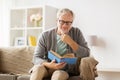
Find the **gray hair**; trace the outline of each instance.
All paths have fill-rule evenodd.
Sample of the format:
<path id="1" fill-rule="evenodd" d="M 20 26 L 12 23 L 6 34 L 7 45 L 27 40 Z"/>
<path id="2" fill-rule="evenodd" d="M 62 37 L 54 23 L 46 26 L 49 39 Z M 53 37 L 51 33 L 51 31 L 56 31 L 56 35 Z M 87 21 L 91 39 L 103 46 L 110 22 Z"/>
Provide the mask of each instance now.
<path id="1" fill-rule="evenodd" d="M 73 17 L 74 19 L 74 15 L 73 11 L 67 8 L 63 8 L 63 9 L 58 10 L 57 14 L 57 18 L 58 18 L 63 14 L 70 13 Z"/>

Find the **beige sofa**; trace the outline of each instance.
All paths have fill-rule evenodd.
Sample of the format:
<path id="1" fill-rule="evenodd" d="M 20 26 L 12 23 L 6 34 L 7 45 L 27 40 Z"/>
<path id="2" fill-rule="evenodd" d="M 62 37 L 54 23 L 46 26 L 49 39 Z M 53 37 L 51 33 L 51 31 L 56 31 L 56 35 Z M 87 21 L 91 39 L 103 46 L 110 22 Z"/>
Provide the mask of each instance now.
<path id="1" fill-rule="evenodd" d="M 0 48 L 0 80 L 29 80 L 30 74 L 28 73 L 30 69 L 33 65 L 32 60 L 33 53 L 35 48 L 33 47 L 4 47 Z M 69 80 L 80 80 L 79 77 L 74 77 Z M 49 80 L 51 79 L 46 79 Z"/>
<path id="2" fill-rule="evenodd" d="M 7 48 L 3 47 L 5 48 L 0 48 L 0 80 L 17 80 L 15 79 L 20 80 L 29 80 L 29 76 L 28 72 L 33 65 L 32 62 L 32 58 L 34 50 L 34 47 L 5 47 Z"/>

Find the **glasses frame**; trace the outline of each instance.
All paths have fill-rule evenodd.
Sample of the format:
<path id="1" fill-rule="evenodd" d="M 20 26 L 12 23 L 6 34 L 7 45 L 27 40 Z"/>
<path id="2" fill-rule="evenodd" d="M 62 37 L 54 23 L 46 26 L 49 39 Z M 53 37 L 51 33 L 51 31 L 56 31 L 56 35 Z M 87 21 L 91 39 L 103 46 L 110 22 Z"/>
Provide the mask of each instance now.
<path id="1" fill-rule="evenodd" d="M 63 25 L 65 24 L 69 26 L 74 22 L 70 21 L 59 20 L 59 22 L 62 26 Z"/>

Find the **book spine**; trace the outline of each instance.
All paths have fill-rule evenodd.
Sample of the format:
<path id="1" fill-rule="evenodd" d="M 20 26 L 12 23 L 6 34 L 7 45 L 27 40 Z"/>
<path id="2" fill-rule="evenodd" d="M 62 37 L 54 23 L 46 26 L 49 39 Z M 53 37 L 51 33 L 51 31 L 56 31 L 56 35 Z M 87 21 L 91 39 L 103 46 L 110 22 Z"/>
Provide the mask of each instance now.
<path id="1" fill-rule="evenodd" d="M 29 36 L 29 45 L 32 46 L 36 46 L 36 37 L 34 36 Z"/>

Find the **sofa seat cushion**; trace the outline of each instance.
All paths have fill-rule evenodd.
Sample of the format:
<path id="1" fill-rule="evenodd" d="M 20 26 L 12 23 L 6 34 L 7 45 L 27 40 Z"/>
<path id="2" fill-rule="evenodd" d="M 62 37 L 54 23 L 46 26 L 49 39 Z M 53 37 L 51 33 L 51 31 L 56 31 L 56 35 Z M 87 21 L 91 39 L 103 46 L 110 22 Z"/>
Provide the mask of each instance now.
<path id="1" fill-rule="evenodd" d="M 30 75 L 21 75 L 17 77 L 17 80 L 30 80 Z M 68 79 L 69 80 L 83 80 L 78 76 L 73 76 Z M 52 80 L 49 78 L 44 78 L 46 79 L 42 79 L 45 80 Z"/>
<path id="2" fill-rule="evenodd" d="M 17 76 L 16 75 L 4 74 L 0 74 L 0 80 L 16 80 Z"/>
<path id="3" fill-rule="evenodd" d="M 17 80 L 30 80 L 30 75 L 21 75 L 17 77 Z M 52 80 L 49 78 L 44 78 L 46 79 L 42 79 L 45 80 Z"/>
<path id="4" fill-rule="evenodd" d="M 0 72 L 7 73 L 21 74 L 25 74 L 28 73 L 28 72 L 33 65 L 32 62 L 32 58 L 34 51 L 34 47 L 7 47 L 5 48 L 0 48 Z"/>
<path id="5" fill-rule="evenodd" d="M 30 75 L 21 75 L 17 77 L 17 80 L 30 80 Z"/>

